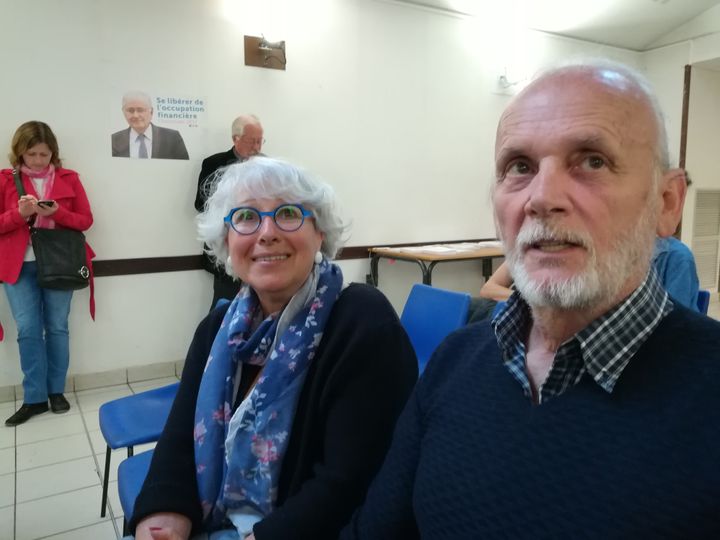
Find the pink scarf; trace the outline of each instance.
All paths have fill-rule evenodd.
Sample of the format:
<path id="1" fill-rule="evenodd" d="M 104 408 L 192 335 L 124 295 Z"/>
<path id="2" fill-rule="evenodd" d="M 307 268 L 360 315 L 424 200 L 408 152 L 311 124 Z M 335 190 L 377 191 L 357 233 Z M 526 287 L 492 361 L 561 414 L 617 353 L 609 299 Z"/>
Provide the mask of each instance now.
<path id="1" fill-rule="evenodd" d="M 47 167 L 39 171 L 31 169 L 23 164 L 20 168 L 21 172 L 31 178 L 44 178 L 43 193 L 38 193 L 38 200 L 49 199 L 49 196 L 52 192 L 55 174 L 55 170 L 54 166 L 51 162 Z M 38 228 L 47 228 L 51 229 L 55 228 L 55 223 L 53 219 L 49 217 L 45 217 L 37 214 L 35 219 L 34 226 Z M 35 187 L 34 182 L 32 187 Z"/>

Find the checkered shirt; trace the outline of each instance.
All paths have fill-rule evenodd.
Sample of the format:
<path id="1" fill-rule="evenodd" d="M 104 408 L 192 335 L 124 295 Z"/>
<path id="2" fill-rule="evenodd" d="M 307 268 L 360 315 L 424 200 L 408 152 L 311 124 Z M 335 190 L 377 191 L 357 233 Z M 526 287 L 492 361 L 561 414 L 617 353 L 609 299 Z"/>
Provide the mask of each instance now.
<path id="1" fill-rule="evenodd" d="M 629 297 L 566 341 L 558 348 L 550 372 L 538 391 L 538 403 L 560 395 L 568 388 L 576 384 L 586 372 L 605 390 L 610 394 L 629 361 L 662 320 L 673 308 L 673 304 L 660 284 L 655 271 L 651 269 L 645 280 Z M 515 379 L 521 384 L 524 394 L 532 400 L 533 395 L 530 382 L 525 368 L 526 358 L 525 342 L 531 321 L 530 307 L 515 291 L 501 312 L 497 314 L 492 323 L 505 365 Z"/>

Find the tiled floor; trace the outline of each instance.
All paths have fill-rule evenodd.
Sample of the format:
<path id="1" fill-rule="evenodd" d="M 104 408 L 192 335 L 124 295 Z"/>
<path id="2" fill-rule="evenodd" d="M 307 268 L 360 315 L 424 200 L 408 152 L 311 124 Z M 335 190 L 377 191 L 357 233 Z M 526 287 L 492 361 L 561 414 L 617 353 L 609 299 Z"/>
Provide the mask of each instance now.
<path id="1" fill-rule="evenodd" d="M 124 448 L 116 451 L 112 455 L 109 491 L 109 508 L 105 518 L 100 518 L 101 482 L 106 446 L 98 425 L 98 410 L 101 404 L 109 400 L 176 382 L 175 377 L 82 391 L 66 395 L 72 407 L 68 413 L 60 415 L 48 413 L 35 417 L 17 428 L 0 427 L 0 540 L 114 540 L 121 538 L 123 513 L 117 494 L 117 465 L 127 456 Z M 22 403 L 0 403 L 0 419 L 4 422 Z M 152 448 L 151 444 L 135 447 L 136 453 Z"/>
<path id="2" fill-rule="evenodd" d="M 43 414 L 14 429 L 0 426 L 0 540 L 29 540 L 42 539 L 65 540 L 115 540 L 121 537 L 123 515 L 117 493 L 117 466 L 126 455 L 124 449 L 113 452 L 109 492 L 109 510 L 105 518 L 100 518 L 101 476 L 104 462 L 105 444 L 98 423 L 98 408 L 106 401 L 175 382 L 175 377 L 83 391 L 67 395 L 73 408 L 64 415 Z M 0 419 L 5 420 L 21 403 L 0 403 Z M 717 294 L 713 294 L 709 311 L 710 316 L 720 320 L 720 305 Z M 136 453 L 150 448 L 155 445 L 144 445 L 136 448 Z"/>

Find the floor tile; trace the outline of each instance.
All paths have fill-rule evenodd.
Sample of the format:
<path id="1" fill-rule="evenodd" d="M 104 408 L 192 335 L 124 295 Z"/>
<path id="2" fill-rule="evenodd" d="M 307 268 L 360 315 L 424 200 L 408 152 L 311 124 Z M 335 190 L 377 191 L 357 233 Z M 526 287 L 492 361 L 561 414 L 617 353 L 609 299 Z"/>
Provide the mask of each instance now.
<path id="1" fill-rule="evenodd" d="M 110 506 L 112 510 L 112 514 L 114 518 L 118 518 L 124 516 L 124 513 L 120 502 L 118 490 L 118 485 L 117 481 L 109 482 L 108 493 L 108 499 Z"/>
<path id="2" fill-rule="evenodd" d="M 16 448 L 12 447 L 4 449 L 0 450 L 0 475 L 4 475 L 10 473 L 15 473 L 15 449 Z"/>
<path id="3" fill-rule="evenodd" d="M 10 447 L 15 445 L 16 433 L 16 429 L 4 426 L 0 426 L 0 449 Z M 5 417 L 3 414 L 0 418 L 4 421 Z M 10 416 L 11 413 L 7 415 Z"/>
<path id="4" fill-rule="evenodd" d="M 66 393 L 72 409 L 67 413 L 60 415 L 49 413 L 37 416 L 17 428 L 0 429 L 0 540 L 117 540 L 122 537 L 123 513 L 117 491 L 117 468 L 127 455 L 126 449 L 118 449 L 112 453 L 108 499 L 109 512 L 105 518 L 100 517 L 101 482 L 100 477 L 104 464 L 106 444 L 99 428 L 98 410 L 103 403 L 139 392 L 177 382 L 176 376 L 133 383 L 133 388 L 126 384 Z M 19 399 L 14 402 L 0 403 L 0 418 L 10 416 L 23 402 Z M 135 447 L 135 454 L 154 448 L 156 442 Z"/>
<path id="5" fill-rule="evenodd" d="M 116 519 L 115 518 L 114 522 L 118 538 L 120 540 L 123 538 L 122 532 L 123 532 L 124 517 L 121 517 Z"/>
<path id="6" fill-rule="evenodd" d="M 178 382 L 178 378 L 174 376 L 168 377 L 132 383 L 129 384 L 134 393 L 137 393 L 173 384 Z"/>
<path id="7" fill-rule="evenodd" d="M 39 441 L 52 439 L 78 433 L 85 433 L 85 428 L 81 416 L 77 414 L 71 415 L 62 415 L 53 414 L 39 416 L 36 422 L 28 422 L 17 427 L 16 430 L 17 444 L 18 446 Z"/>
<path id="8" fill-rule="evenodd" d="M 28 540 L 45 537 L 60 532 L 74 530 L 108 520 L 99 516 L 99 502 L 101 498 L 101 489 L 98 485 L 79 490 L 22 503 L 16 505 L 16 540 Z"/>
<path id="9" fill-rule="evenodd" d="M 120 449 L 112 452 L 110 464 L 110 471 L 109 478 L 111 482 L 117 481 L 117 470 L 120 463 L 127 458 L 126 449 Z M 98 454 L 95 456 L 98 466 L 97 476 L 101 479 L 104 472 L 105 460 L 105 452 Z"/>
<path id="10" fill-rule="evenodd" d="M 90 411 L 97 411 L 103 403 L 122 397 L 131 395 L 133 392 L 127 384 L 126 384 L 97 389 L 87 390 L 76 392 L 76 396 L 80 407 L 83 413 Z"/>
<path id="11" fill-rule="evenodd" d="M 8 416 L 12 415 L 17 409 L 16 408 L 15 401 L 10 401 L 6 402 L 0 402 L 0 416 L 2 416 L 3 420 Z"/>
<path id="12" fill-rule="evenodd" d="M 10 505 L 13 505 L 15 500 L 15 473 L 11 473 L 0 476 L 0 508 Z"/>
<path id="13" fill-rule="evenodd" d="M 72 491 L 92 486 L 99 485 L 99 479 L 95 469 L 95 461 L 93 456 L 17 472 L 17 499 L 18 503 L 24 502 L 49 496 Z"/>
<path id="14" fill-rule="evenodd" d="M 108 520 L 103 522 L 58 534 L 46 537 L 42 540 L 116 540 L 118 537 L 112 521 Z M 122 532 L 122 528 L 119 530 Z"/>
<path id="15" fill-rule="evenodd" d="M 3 535 L 8 535 L 3 537 L 4 538 L 11 539 L 15 538 L 14 523 L 14 506 L 9 506 L 4 508 L 0 508 L 0 529 Z"/>
<path id="16" fill-rule="evenodd" d="M 89 432 L 100 431 L 99 416 L 97 408 L 96 410 L 87 411 L 83 411 L 83 419 L 85 423 L 86 428 Z"/>
<path id="17" fill-rule="evenodd" d="M 101 454 L 104 456 L 106 450 L 107 444 L 103 436 L 101 431 L 97 430 L 93 430 L 88 432 L 94 455 L 95 454 Z"/>
<path id="18" fill-rule="evenodd" d="M 92 450 L 86 433 L 81 433 L 46 441 L 41 441 L 17 447 L 17 454 L 18 470 L 25 470 L 31 468 L 58 463 L 92 455 Z"/>

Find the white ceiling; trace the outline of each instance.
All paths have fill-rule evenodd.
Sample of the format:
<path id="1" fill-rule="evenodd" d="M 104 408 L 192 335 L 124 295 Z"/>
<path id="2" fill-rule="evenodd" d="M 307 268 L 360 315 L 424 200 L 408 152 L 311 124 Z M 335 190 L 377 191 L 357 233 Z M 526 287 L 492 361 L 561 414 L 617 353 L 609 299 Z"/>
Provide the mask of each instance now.
<path id="1" fill-rule="evenodd" d="M 593 42 L 639 51 L 645 50 L 662 37 L 720 3 L 718 0 L 399 0 L 404 2 L 436 8 L 446 11 L 481 16 L 500 10 L 507 15 L 522 18 L 530 28 Z"/>

